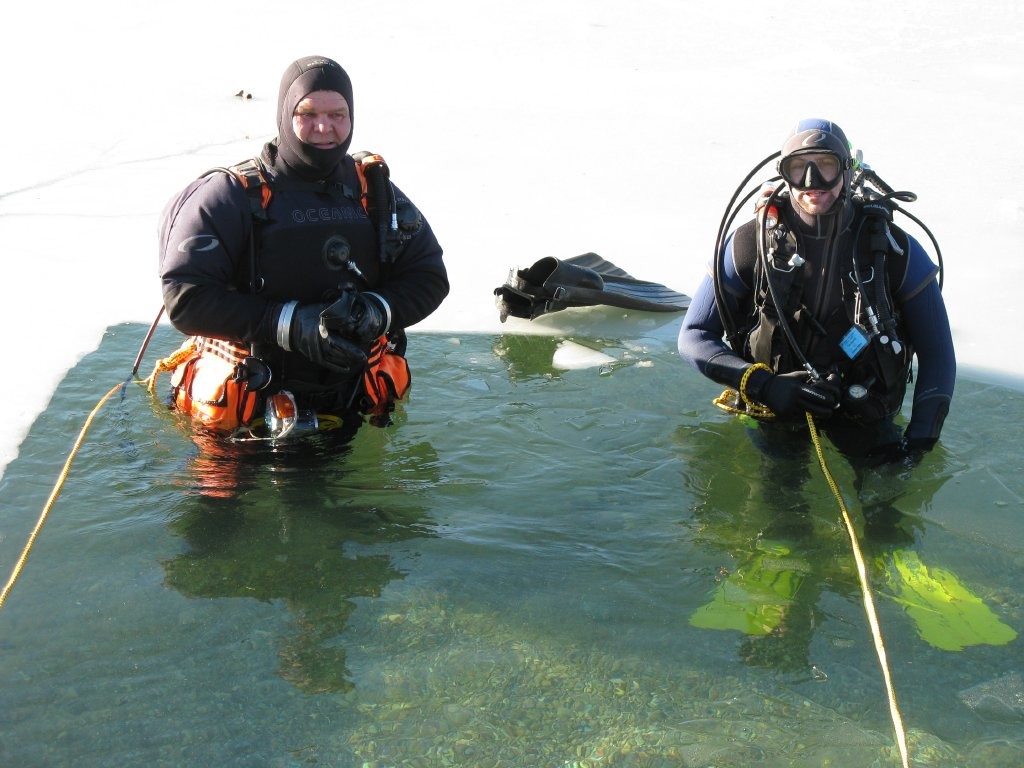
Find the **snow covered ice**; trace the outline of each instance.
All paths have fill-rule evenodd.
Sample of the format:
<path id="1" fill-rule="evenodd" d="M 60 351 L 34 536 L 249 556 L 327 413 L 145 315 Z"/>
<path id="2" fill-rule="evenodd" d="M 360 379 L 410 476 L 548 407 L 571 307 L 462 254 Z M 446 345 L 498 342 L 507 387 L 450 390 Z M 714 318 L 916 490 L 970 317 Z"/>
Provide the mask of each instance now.
<path id="1" fill-rule="evenodd" d="M 118 0 L 60 7 L 27 3 L 3 26 L 0 56 L 6 114 L 0 130 L 8 154 L 0 183 L 0 244 L 4 268 L 0 302 L 8 352 L 0 387 L 5 419 L 0 436 L 0 471 L 17 453 L 18 445 L 64 373 L 116 323 L 151 323 L 161 303 L 156 268 L 156 228 L 164 202 L 202 171 L 251 157 L 274 132 L 277 83 L 286 64 L 314 52 L 336 58 L 352 75 L 355 91 L 354 150 L 370 149 L 386 156 L 396 180 L 422 208 L 445 248 L 453 293 L 419 329 L 492 333 L 501 329 L 491 293 L 513 267 L 594 250 L 638 277 L 691 293 L 702 276 L 726 202 L 745 173 L 777 148 L 787 129 L 801 117 L 834 118 L 890 185 L 918 193 L 910 209 L 933 229 L 944 251 L 945 290 L 961 371 L 1020 383 L 1024 361 L 1005 340 L 1015 337 L 1019 288 L 1024 283 L 1021 127 L 1024 54 L 1017 39 L 1024 11 L 1014 0 L 971 5 L 872 0 L 840 6 L 798 2 L 677 3 L 666 0 L 487 3 L 399 0 L 291 7 L 269 2 L 175 3 L 163 9 Z M 132 369 L 129 361 L 96 386 L 96 399 Z"/>

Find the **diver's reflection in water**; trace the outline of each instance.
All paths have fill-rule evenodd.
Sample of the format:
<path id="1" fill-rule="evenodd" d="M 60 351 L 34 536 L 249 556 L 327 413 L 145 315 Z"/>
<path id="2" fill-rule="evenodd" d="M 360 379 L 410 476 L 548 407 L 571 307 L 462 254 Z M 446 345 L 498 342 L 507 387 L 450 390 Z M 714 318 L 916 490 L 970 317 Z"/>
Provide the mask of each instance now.
<path id="1" fill-rule="evenodd" d="M 359 597 L 377 597 L 389 582 L 404 577 L 385 547 L 366 553 L 345 554 L 346 545 L 364 548 L 432 535 L 424 509 L 402 485 L 412 475 L 420 483 L 428 481 L 438 461 L 430 445 L 419 444 L 397 449 L 392 440 L 386 453 L 374 449 L 381 441 L 359 445 L 360 459 L 353 465 L 350 438 L 328 432 L 276 447 L 265 443 L 207 445 L 191 463 L 196 495 L 185 502 L 183 511 L 170 526 L 188 542 L 189 550 L 163 563 L 167 584 L 187 596 L 208 598 L 245 597 L 264 601 L 281 600 L 295 618 L 295 629 L 279 649 L 279 674 L 306 692 L 343 691 L 351 688 L 344 647 L 338 643 Z"/>
<path id="2" fill-rule="evenodd" d="M 676 449 L 683 454 L 687 485 L 695 500 L 696 542 L 730 556 L 723 559 L 708 599 L 689 619 L 699 628 L 742 632 L 738 653 L 745 663 L 813 678 L 820 674 L 809 657 L 810 642 L 824 618 L 819 605 L 825 590 L 859 601 L 859 583 L 839 509 L 821 473 L 807 429 L 745 428 L 738 419 L 679 429 Z M 849 462 L 826 444 L 826 455 L 842 482 L 852 483 L 860 499 L 850 510 L 864 555 L 875 578 L 884 575 L 888 559 L 912 546 L 922 530 L 919 519 L 903 515 L 894 504 L 912 480 L 899 476 L 896 468 L 874 469 L 863 463 Z M 934 477 L 916 484 L 914 501 L 925 505 L 946 478 Z"/>
<path id="3" fill-rule="evenodd" d="M 187 462 L 185 479 L 191 491 L 208 498 L 233 498 L 242 495 L 268 477 L 273 477 L 278 473 L 317 468 L 342 462 L 349 453 L 359 428 L 355 426 L 317 432 L 294 439 L 278 441 L 254 439 L 228 439 L 201 431 L 192 432 L 190 436 L 196 450 Z"/>

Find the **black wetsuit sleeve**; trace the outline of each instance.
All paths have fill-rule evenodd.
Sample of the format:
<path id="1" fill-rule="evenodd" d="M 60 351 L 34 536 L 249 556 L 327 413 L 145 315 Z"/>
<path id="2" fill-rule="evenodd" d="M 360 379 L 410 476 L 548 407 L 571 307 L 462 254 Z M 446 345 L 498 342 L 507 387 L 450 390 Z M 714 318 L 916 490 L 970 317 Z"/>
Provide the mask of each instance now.
<path id="1" fill-rule="evenodd" d="M 714 280 L 711 274 L 707 274 L 696 290 L 682 322 L 677 341 L 678 351 L 681 357 L 705 376 L 716 382 L 737 389 L 743 374 L 750 365 L 749 361 L 736 354 L 724 340 L 725 331 L 718 308 Z M 731 313 L 734 317 L 738 316 L 740 300 L 747 289 L 735 271 L 732 255 L 732 239 L 727 242 L 723 255 L 725 288 L 724 293 Z"/>
<path id="2" fill-rule="evenodd" d="M 952 399 L 956 372 L 955 354 L 947 312 L 937 281 L 933 279 L 901 306 L 903 319 L 909 340 L 916 350 L 918 365 L 917 378 L 914 393 L 911 420 L 905 432 L 907 440 L 933 441 L 938 439 Z"/>
<path id="3" fill-rule="evenodd" d="M 223 172 L 215 172 L 194 182 L 167 205 L 161 226 L 159 269 L 165 308 L 173 326 L 184 333 L 246 342 L 274 340 L 278 304 L 250 293 L 244 281 L 249 271 L 249 241 L 252 225 L 249 200 L 237 180 Z"/>
<path id="4" fill-rule="evenodd" d="M 407 328 L 421 321 L 438 308 L 449 292 L 449 284 L 441 246 L 426 219 L 420 214 L 419 228 L 405 244 L 395 262 L 384 270 L 383 279 L 374 289 L 389 303 L 393 315 L 392 328 Z M 395 191 L 397 201 L 400 206 L 409 203 L 408 199 L 396 186 Z"/>

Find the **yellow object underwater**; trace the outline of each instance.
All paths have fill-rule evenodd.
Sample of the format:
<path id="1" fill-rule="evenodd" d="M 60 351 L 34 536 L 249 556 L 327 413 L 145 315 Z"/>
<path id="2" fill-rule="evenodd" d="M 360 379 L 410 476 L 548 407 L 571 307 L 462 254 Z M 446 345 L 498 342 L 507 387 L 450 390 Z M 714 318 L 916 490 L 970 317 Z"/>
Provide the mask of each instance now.
<path id="1" fill-rule="evenodd" d="M 1016 638 L 1017 634 L 1012 628 L 1001 622 L 991 609 L 958 580 L 954 574 L 943 569 L 926 567 L 915 552 L 907 550 L 896 550 L 889 558 L 881 557 L 878 562 L 885 572 L 891 598 L 903 606 L 915 624 L 920 637 L 933 646 L 943 650 L 958 651 L 973 645 L 1004 645 Z"/>
<path id="2" fill-rule="evenodd" d="M 702 629 L 737 630 L 749 635 L 768 635 L 781 624 L 807 570 L 807 566 L 797 558 L 788 557 L 790 550 L 782 545 L 760 542 L 758 546 L 761 551 L 746 564 L 739 567 L 717 586 L 710 602 L 696 610 L 689 620 L 691 625 Z"/>

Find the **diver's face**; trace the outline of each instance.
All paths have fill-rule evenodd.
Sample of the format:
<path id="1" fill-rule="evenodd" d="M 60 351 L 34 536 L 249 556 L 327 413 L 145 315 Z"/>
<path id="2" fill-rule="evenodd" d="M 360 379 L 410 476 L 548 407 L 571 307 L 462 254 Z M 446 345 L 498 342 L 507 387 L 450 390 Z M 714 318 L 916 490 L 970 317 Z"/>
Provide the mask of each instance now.
<path id="1" fill-rule="evenodd" d="M 791 198 L 798 213 L 804 218 L 820 216 L 830 211 L 841 194 L 844 179 L 842 161 L 833 153 L 803 153 L 787 157 L 780 165 L 780 171 L 790 190 Z"/>
<path id="2" fill-rule="evenodd" d="M 791 199 L 797 212 L 802 217 L 816 217 L 828 213 L 839 199 L 843 183 L 841 176 L 830 189 L 820 189 L 810 188 L 806 189 L 790 188 Z"/>
<path id="3" fill-rule="evenodd" d="M 320 149 L 332 149 L 344 143 L 351 133 L 351 122 L 350 109 L 346 99 L 337 91 L 314 91 L 306 96 L 297 104 L 293 113 L 292 124 L 293 131 L 300 141 Z"/>

